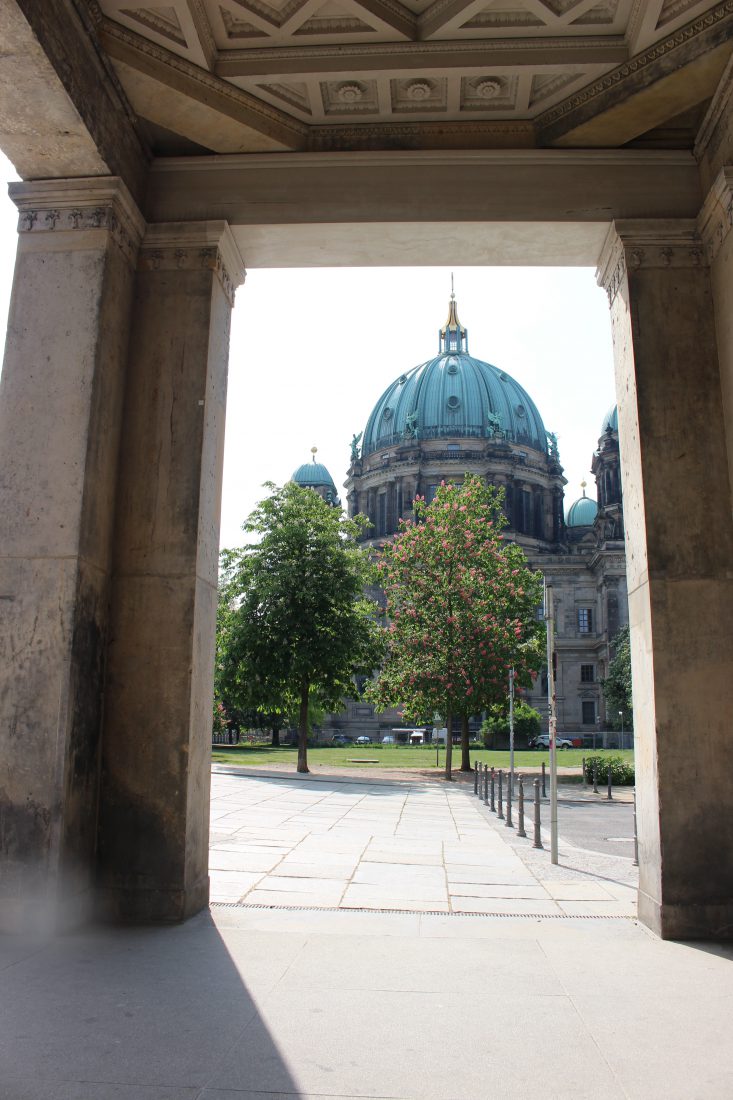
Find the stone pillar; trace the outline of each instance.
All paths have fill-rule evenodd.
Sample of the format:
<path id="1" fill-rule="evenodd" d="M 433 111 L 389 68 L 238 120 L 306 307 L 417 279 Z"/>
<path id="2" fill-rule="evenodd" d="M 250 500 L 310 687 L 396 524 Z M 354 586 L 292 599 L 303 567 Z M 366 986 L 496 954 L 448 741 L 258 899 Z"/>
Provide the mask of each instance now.
<path id="1" fill-rule="evenodd" d="M 607 289 L 611 309 L 618 403 L 632 652 L 640 855 L 639 912 L 642 920 L 665 938 L 724 938 L 733 932 L 733 818 L 726 811 L 731 785 L 725 763 L 731 749 L 733 704 L 733 572 L 733 525 L 711 278 L 705 252 L 691 222 L 644 221 L 616 223 L 609 233 L 599 267 L 599 279 Z"/>
<path id="2" fill-rule="evenodd" d="M 90 910 L 94 871 L 105 644 L 107 639 L 114 500 L 124 388 L 124 375 L 136 252 L 145 225 L 121 180 L 100 178 L 10 184 L 10 192 L 20 211 L 19 240 L 0 398 L 0 612 L 0 930 L 56 930 L 84 919 Z"/>
<path id="3" fill-rule="evenodd" d="M 215 617 L 228 346 L 234 288 L 244 276 L 241 258 L 226 222 L 150 226 L 140 249 L 121 446 L 104 734 L 99 843 L 99 874 L 104 911 L 117 920 L 160 921 L 183 919 L 208 903 L 208 829 Z"/>
<path id="4" fill-rule="evenodd" d="M 711 273 L 718 351 L 720 362 L 723 411 L 726 428 L 729 481 L 733 487 L 733 232 L 733 167 L 728 166 L 720 171 L 703 207 L 699 221 L 699 228 L 706 247 Z"/>

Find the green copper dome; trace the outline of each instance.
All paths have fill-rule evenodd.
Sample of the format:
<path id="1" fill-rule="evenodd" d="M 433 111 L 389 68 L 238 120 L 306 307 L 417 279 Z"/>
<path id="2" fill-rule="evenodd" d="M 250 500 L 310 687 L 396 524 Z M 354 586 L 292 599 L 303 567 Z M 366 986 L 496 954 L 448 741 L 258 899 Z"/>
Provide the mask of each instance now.
<path id="1" fill-rule="evenodd" d="M 496 367 L 468 354 L 467 330 L 458 321 L 455 298 L 452 294 L 448 319 L 440 331 L 440 355 L 404 373 L 383 393 L 370 415 L 364 434 L 362 453 L 364 457 L 385 447 L 397 445 L 409 439 L 471 438 L 484 439 L 498 434 L 512 442 L 548 453 L 547 434 L 537 407 L 524 389 L 510 376 Z"/>
<path id="2" fill-rule="evenodd" d="M 291 480 L 301 486 L 325 491 L 322 495 L 328 494 L 333 500 L 337 500 L 335 484 L 327 468 L 322 463 L 317 463 L 315 457 L 317 448 L 312 448 L 312 460 L 299 466 L 292 475 Z"/>
<path id="3" fill-rule="evenodd" d="M 614 405 L 607 413 L 604 418 L 601 433 L 602 434 L 608 429 L 615 432 L 618 432 L 618 410 L 617 405 Z"/>
<path id="4" fill-rule="evenodd" d="M 585 495 L 585 488 L 583 488 L 583 496 L 575 501 L 570 507 L 567 514 L 566 525 L 569 527 L 575 527 L 592 526 L 595 520 L 597 514 L 598 508 L 597 502 Z"/>

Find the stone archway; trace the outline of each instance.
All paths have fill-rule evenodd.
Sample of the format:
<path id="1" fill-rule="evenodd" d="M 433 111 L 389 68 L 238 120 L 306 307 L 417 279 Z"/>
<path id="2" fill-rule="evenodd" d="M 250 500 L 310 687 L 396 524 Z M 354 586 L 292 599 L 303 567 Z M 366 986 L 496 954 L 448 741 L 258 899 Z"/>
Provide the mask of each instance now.
<path id="1" fill-rule="evenodd" d="M 697 154 L 669 148 L 454 148 L 219 155 L 159 156 L 149 165 L 103 53 L 88 53 L 95 34 L 47 4 L 42 29 L 11 0 L 1 10 L 13 44 L 4 66 L 26 65 L 26 103 L 16 96 L 3 145 L 18 158 L 26 181 L 12 188 L 20 213 L 18 257 L 0 404 L 3 623 L 0 700 L 4 767 L 0 781 L 0 926 L 64 925 L 98 908 L 119 919 L 180 920 L 206 904 L 209 711 L 228 327 L 233 291 L 248 266 L 431 262 L 460 244 L 465 263 L 597 263 L 611 303 L 623 458 L 633 658 L 637 689 L 642 917 L 663 936 L 726 937 L 733 926 L 733 824 L 705 810 L 726 805 L 723 754 L 733 705 L 731 672 L 733 395 L 730 76 L 724 77 L 697 137 Z M 724 14 L 710 19 L 718 39 L 695 38 L 714 88 L 724 65 Z M 61 41 L 78 52 L 74 80 L 58 59 Z M 48 111 L 34 131 L 33 89 L 45 97 Z M 118 59 L 105 23 L 101 39 Z"/>

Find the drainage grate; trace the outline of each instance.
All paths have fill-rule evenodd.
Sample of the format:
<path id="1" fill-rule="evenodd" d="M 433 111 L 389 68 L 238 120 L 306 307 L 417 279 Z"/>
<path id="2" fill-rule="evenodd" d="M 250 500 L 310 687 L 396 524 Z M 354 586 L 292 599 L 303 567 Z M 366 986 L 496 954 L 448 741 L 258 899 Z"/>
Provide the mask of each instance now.
<path id="1" fill-rule="evenodd" d="M 271 905 L 260 903 L 232 902 L 215 901 L 210 903 L 210 908 L 288 911 L 298 912 L 347 913 L 360 913 L 388 915 L 392 914 L 401 915 L 436 916 L 455 918 L 465 918 L 488 917 L 499 919 L 566 920 L 606 920 L 637 921 L 635 915 L 587 914 L 512 913 L 487 911 L 477 912 L 455 912 L 402 909 L 377 910 L 365 907 L 350 907 L 346 908 L 299 905 Z"/>

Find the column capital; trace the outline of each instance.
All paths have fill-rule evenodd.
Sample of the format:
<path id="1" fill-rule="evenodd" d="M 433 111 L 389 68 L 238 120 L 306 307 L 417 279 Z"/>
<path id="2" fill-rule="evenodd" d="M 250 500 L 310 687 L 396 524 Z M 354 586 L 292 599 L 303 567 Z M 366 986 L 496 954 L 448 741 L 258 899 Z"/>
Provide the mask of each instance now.
<path id="1" fill-rule="evenodd" d="M 620 220 L 612 223 L 601 251 L 596 274 L 598 284 L 606 290 L 611 305 L 627 272 L 642 268 L 655 269 L 703 267 L 706 262 L 705 252 L 694 219 L 639 219 L 635 220 Z"/>
<path id="2" fill-rule="evenodd" d="M 229 301 L 233 306 L 235 289 L 244 282 L 246 271 L 244 263 L 229 224 L 223 221 L 217 221 L 161 223 L 149 226 L 141 247 L 138 264 L 140 270 L 187 270 L 208 269 L 215 272 Z"/>
<path id="3" fill-rule="evenodd" d="M 705 200 L 698 219 L 698 230 L 706 249 L 708 260 L 712 263 L 733 225 L 733 166 L 725 166 L 719 172 Z"/>
<path id="4" fill-rule="evenodd" d="M 27 243 L 34 237 L 34 245 L 45 248 L 85 248 L 90 246 L 90 234 L 102 231 L 110 233 L 124 254 L 133 262 L 145 230 L 145 222 L 128 189 L 120 177 L 101 177 L 59 179 L 9 183 L 9 196 L 19 210 L 18 232 Z"/>

